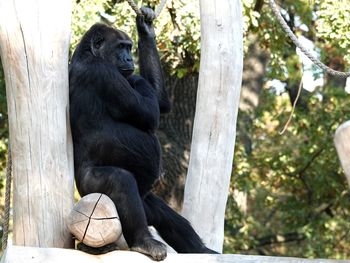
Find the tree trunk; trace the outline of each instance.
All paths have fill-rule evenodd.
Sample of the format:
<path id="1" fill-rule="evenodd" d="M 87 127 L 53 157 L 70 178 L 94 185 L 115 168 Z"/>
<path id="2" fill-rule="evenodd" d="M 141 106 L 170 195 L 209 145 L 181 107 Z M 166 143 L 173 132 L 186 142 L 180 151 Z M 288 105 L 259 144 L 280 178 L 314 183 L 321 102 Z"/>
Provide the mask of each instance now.
<path id="1" fill-rule="evenodd" d="M 48 247 L 70 247 L 73 242 L 65 223 L 65 218 L 69 213 L 73 205 L 73 175 L 72 148 L 68 112 L 68 57 L 71 15 L 71 0 L 0 0 L 0 38 L 1 56 L 5 75 L 7 94 L 9 121 L 10 139 L 13 163 L 14 189 L 13 244 L 18 245 Z"/>
<path id="2" fill-rule="evenodd" d="M 189 167 L 185 189 L 183 214 L 192 224 L 208 247 L 218 251 L 222 251 L 224 231 L 224 216 L 232 168 L 237 116 L 242 78 L 243 58 L 243 32 L 241 4 L 239 0 L 225 0 L 221 1 L 207 0 L 201 0 L 201 57 L 199 83 Z"/>
<path id="3" fill-rule="evenodd" d="M 184 186 L 186 179 L 186 175 L 188 167 L 191 139 L 195 111 L 197 87 L 198 83 L 198 74 L 193 75 L 188 75 L 180 79 L 175 76 L 171 76 L 167 75 L 166 80 L 166 85 L 172 104 L 172 111 L 168 114 L 161 116 L 160 127 L 157 133 L 163 148 L 163 160 L 164 176 L 158 183 L 155 188 L 155 192 L 165 200 L 166 200 L 171 207 L 180 213 L 182 207 Z"/>

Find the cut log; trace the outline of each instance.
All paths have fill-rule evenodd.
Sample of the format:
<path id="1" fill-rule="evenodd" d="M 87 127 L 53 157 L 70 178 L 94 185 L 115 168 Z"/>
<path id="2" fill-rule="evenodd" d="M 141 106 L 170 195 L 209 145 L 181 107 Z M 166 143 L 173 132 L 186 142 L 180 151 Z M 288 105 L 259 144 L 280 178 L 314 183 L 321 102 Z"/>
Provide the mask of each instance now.
<path id="1" fill-rule="evenodd" d="M 68 222 L 67 223 L 70 231 L 78 240 L 91 247 L 101 247 L 116 242 L 122 234 L 122 228 L 116 208 L 112 200 L 106 195 L 98 193 L 94 193 L 85 196 L 74 206 L 68 218 Z"/>
<path id="2" fill-rule="evenodd" d="M 347 121 L 338 127 L 336 131 L 334 141 L 335 145 L 340 161 L 345 173 L 345 175 L 347 179 L 349 187 L 350 187 L 350 121 Z"/>

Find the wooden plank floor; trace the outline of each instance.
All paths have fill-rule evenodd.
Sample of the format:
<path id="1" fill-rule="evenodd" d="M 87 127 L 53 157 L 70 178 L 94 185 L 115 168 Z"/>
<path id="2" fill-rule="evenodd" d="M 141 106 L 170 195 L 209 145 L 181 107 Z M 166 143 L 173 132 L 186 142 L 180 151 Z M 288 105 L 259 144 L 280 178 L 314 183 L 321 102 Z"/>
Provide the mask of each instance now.
<path id="1" fill-rule="evenodd" d="M 68 249 L 48 248 L 39 248 L 15 246 L 9 246 L 1 260 L 1 263 L 81 263 L 131 263 L 135 262 L 140 263 L 145 263 L 156 262 L 139 253 L 126 251 L 116 251 L 97 256 L 90 255 L 80 251 Z M 167 258 L 161 262 L 168 263 L 216 263 L 282 263 L 314 263 L 318 262 L 323 263 L 350 263 L 350 260 L 335 260 L 307 259 L 283 257 L 252 256 L 246 255 L 225 254 L 221 255 L 184 254 L 168 253 Z"/>

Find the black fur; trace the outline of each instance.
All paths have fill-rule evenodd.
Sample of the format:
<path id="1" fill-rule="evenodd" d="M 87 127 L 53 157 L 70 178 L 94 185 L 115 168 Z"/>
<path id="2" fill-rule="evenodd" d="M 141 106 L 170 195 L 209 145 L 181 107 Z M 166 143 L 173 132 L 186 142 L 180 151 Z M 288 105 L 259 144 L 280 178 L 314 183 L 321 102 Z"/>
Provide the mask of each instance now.
<path id="1" fill-rule="evenodd" d="M 152 25 L 153 13 L 148 9 L 143 9 L 145 16 L 136 18 L 139 35 L 140 76 L 132 75 L 134 66 L 130 51 L 132 42 L 126 34 L 116 29 L 100 24 L 94 25 L 83 37 L 72 57 L 69 74 L 70 88 L 70 115 L 74 146 L 75 177 L 78 190 L 82 196 L 95 192 L 103 193 L 109 196 L 117 207 L 126 241 L 131 249 L 148 255 L 157 261 L 166 258 L 166 247 L 152 238 L 147 226 L 152 224 L 164 239 L 168 243 L 178 252 L 191 253 L 213 253 L 206 248 L 187 220 L 176 213 L 150 191 L 161 170 L 161 147 L 154 132 L 158 126 L 160 113 L 170 112 L 170 103 L 165 88 Z"/>

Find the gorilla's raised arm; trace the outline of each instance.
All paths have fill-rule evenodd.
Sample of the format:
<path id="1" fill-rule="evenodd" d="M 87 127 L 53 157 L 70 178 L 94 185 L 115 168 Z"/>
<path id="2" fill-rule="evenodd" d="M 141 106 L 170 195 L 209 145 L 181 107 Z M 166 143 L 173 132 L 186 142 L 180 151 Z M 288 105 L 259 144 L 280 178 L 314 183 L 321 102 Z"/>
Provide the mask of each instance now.
<path id="1" fill-rule="evenodd" d="M 138 46 L 139 53 L 140 75 L 144 78 L 156 89 L 161 113 L 166 113 L 170 111 L 171 105 L 167 93 L 165 89 L 164 79 L 159 56 L 157 50 L 154 30 L 153 26 L 153 22 L 155 15 L 152 9 L 144 7 L 142 7 L 141 10 L 144 15 L 142 16 L 138 16 L 136 20 L 137 28 L 139 37 Z"/>

